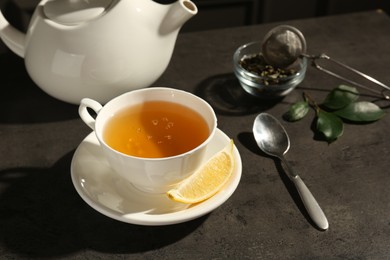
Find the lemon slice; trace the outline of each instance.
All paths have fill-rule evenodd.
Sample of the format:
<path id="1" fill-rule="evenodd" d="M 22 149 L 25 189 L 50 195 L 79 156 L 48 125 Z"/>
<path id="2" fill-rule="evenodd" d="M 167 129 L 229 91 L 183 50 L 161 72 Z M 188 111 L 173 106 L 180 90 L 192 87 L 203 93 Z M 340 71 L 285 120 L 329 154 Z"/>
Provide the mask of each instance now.
<path id="1" fill-rule="evenodd" d="M 232 139 L 227 146 L 212 157 L 189 177 L 183 181 L 175 188 L 168 191 L 167 194 L 169 198 L 175 201 L 190 204 L 199 203 L 215 195 L 227 182 L 232 174 L 234 167 L 233 149 L 234 144 Z"/>

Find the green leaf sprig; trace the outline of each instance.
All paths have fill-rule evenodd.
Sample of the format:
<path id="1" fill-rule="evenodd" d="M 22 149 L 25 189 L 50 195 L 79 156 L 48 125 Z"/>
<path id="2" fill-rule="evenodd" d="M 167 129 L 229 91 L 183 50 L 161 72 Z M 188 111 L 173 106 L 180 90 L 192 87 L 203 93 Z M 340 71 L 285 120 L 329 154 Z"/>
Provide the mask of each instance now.
<path id="1" fill-rule="evenodd" d="M 293 104 L 284 115 L 285 119 L 292 122 L 297 121 L 305 117 L 308 113 L 311 106 L 316 112 L 315 122 L 316 130 L 320 132 L 328 143 L 330 143 L 338 139 L 343 133 L 344 127 L 343 123 L 346 121 L 361 123 L 362 122 L 372 122 L 380 119 L 385 115 L 384 111 L 374 103 L 366 101 L 358 101 L 359 93 L 356 88 L 345 85 L 340 85 L 332 90 L 326 97 L 324 101 L 319 106 L 308 94 L 304 92 L 304 100 Z"/>

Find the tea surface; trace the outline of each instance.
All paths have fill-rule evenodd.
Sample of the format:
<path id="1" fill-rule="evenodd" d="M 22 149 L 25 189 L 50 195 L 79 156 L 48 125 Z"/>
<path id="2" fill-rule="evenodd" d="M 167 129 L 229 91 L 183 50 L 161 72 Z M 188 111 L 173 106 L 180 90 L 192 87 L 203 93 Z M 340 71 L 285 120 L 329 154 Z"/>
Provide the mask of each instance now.
<path id="1" fill-rule="evenodd" d="M 162 101 L 150 101 L 138 105 L 129 107 L 122 110 L 117 113 L 108 121 L 104 130 L 103 137 L 106 143 L 111 147 L 116 150 L 129 155 L 148 158 L 159 158 L 173 156 L 184 153 L 193 149 L 199 145 L 207 139 L 209 135 L 209 129 L 207 123 L 200 114 L 193 110 L 182 105 L 170 102 Z"/>

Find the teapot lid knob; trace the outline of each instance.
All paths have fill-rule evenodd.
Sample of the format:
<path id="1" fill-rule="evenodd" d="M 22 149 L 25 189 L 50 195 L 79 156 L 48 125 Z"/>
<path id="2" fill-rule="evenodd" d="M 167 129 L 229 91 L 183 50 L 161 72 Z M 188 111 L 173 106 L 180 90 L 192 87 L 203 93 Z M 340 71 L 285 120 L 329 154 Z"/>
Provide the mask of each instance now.
<path id="1" fill-rule="evenodd" d="M 88 21 L 102 15 L 114 0 L 96 0 L 92 1 L 78 0 L 48 0 L 43 7 L 43 11 L 46 17 L 55 22 L 62 24 L 68 25 L 72 25 Z"/>

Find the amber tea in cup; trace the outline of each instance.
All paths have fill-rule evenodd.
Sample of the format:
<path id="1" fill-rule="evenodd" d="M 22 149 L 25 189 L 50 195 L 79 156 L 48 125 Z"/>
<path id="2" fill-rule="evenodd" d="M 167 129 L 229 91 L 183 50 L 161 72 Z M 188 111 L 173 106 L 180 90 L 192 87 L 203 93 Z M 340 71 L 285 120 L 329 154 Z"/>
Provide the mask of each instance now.
<path id="1" fill-rule="evenodd" d="M 158 158 L 175 156 L 189 151 L 197 147 L 208 138 L 210 131 L 206 121 L 200 114 L 192 109 L 177 103 L 162 101 L 148 101 L 143 103 L 127 107 L 119 111 L 108 120 L 103 131 L 103 138 L 110 147 L 122 153 L 132 156 L 148 158 Z"/>
<path id="2" fill-rule="evenodd" d="M 179 89 L 153 87 L 144 89 L 135 90 L 121 95 L 111 100 L 103 106 L 97 101 L 87 98 L 81 100 L 79 112 L 81 118 L 95 133 L 107 161 L 113 170 L 113 174 L 118 174 L 140 190 L 155 193 L 164 193 L 191 175 L 205 160 L 204 156 L 207 148 L 214 136 L 217 128 L 217 118 L 211 106 L 204 100 L 191 93 Z M 96 118 L 90 113 L 91 109 L 97 114 Z"/>

